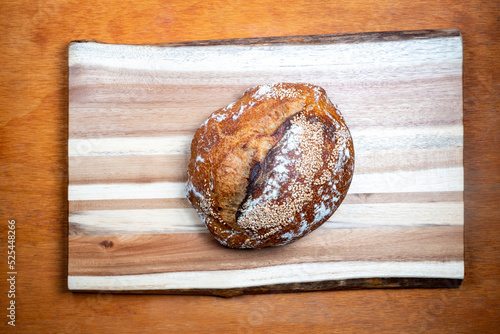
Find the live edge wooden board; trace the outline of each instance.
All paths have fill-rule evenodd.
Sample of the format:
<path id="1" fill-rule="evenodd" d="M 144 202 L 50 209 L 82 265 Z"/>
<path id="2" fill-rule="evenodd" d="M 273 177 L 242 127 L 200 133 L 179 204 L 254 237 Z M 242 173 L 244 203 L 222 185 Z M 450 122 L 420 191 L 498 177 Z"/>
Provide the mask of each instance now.
<path id="1" fill-rule="evenodd" d="M 464 205 L 463 201 L 462 42 L 459 30 L 415 31 L 207 41 L 159 45 L 113 45 L 87 41 L 71 43 L 69 47 L 69 187 L 69 250 L 68 287 L 73 291 L 206 294 L 226 296 L 248 293 L 394 287 L 457 287 L 464 276 L 463 239 Z M 343 114 L 352 133 L 356 154 L 356 168 L 351 188 L 343 204 L 328 222 L 305 238 L 286 246 L 254 250 L 232 250 L 219 245 L 211 236 L 185 198 L 184 191 L 191 139 L 198 126 L 214 111 L 236 100 L 251 86 L 276 82 L 306 82 L 322 86 Z"/>

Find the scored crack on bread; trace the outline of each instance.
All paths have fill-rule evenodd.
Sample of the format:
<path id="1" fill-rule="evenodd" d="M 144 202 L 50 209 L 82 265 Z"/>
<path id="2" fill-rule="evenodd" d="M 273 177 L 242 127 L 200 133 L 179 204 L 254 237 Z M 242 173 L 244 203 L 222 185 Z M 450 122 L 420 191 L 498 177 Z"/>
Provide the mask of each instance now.
<path id="1" fill-rule="evenodd" d="M 198 129 L 192 141 L 186 195 L 211 233 L 221 244 L 233 248 L 258 248 L 288 244 L 306 235 L 324 223 L 336 210 L 346 195 L 353 175 L 354 165 L 354 150 L 351 136 L 342 116 L 331 102 L 322 88 L 311 84 L 280 83 L 258 86 L 246 91 L 240 100 L 214 112 Z"/>

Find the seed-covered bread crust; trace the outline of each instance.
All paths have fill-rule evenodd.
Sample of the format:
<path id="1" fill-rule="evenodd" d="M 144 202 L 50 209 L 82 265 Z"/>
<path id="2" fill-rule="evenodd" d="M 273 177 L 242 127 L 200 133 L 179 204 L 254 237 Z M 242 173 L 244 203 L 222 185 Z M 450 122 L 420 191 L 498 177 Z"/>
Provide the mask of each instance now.
<path id="1" fill-rule="evenodd" d="M 306 235 L 324 223 L 336 210 L 346 195 L 353 175 L 354 165 L 354 151 L 351 135 L 341 115 L 330 101 L 322 88 L 308 84 L 281 83 L 254 87 L 246 92 L 240 100 L 214 112 L 198 129 L 192 141 L 186 195 L 211 233 L 221 244 L 233 248 L 257 248 L 287 244 Z"/>

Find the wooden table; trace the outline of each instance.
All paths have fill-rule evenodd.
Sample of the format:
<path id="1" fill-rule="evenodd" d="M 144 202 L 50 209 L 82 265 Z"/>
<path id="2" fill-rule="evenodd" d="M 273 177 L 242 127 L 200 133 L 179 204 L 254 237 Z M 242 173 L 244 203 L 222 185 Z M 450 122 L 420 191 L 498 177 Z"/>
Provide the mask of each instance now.
<path id="1" fill-rule="evenodd" d="M 37 2 L 13 1 L 2 3 L 1 19 L 0 58 L 3 67 L 0 90 L 0 210 L 2 222 L 0 226 L 1 256 L 0 288 L 1 332 L 16 331 L 27 333 L 82 333 L 102 331 L 141 332 L 222 332 L 251 333 L 287 331 L 306 332 L 495 332 L 500 324 L 500 249 L 498 239 L 500 231 L 500 174 L 499 60 L 500 10 L 497 1 L 373 1 L 329 2 L 291 1 L 286 4 L 261 1 L 249 5 L 248 1 L 216 2 L 172 1 L 130 1 L 114 2 L 42 0 Z M 67 289 L 67 224 L 68 218 L 67 185 L 68 93 L 67 45 L 71 40 L 92 39 L 110 43 L 138 44 L 212 39 L 429 29 L 459 28 L 464 36 L 464 92 L 465 244 L 465 279 L 458 289 L 367 290 L 255 295 L 242 296 L 228 299 L 205 296 L 127 295 L 71 293 Z M 15 220 L 15 285 L 8 281 L 8 228 L 11 220 Z M 15 301 L 15 328 L 7 325 L 10 301 Z M 14 288 L 15 298 L 8 295 Z"/>

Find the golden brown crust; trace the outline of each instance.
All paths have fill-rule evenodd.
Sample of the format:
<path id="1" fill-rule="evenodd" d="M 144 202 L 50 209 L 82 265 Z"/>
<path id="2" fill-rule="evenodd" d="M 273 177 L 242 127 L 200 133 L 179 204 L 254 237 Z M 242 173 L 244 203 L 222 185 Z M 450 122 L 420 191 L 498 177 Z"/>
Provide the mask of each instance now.
<path id="1" fill-rule="evenodd" d="M 198 129 L 192 141 L 186 195 L 213 236 L 222 244 L 234 248 L 257 248 L 287 244 L 311 232 L 325 222 L 334 212 L 345 197 L 352 178 L 354 166 L 354 151 L 350 133 L 342 117 L 327 97 L 325 91 L 320 87 L 307 84 L 280 83 L 255 87 L 247 91 L 240 100 L 213 113 Z"/>

